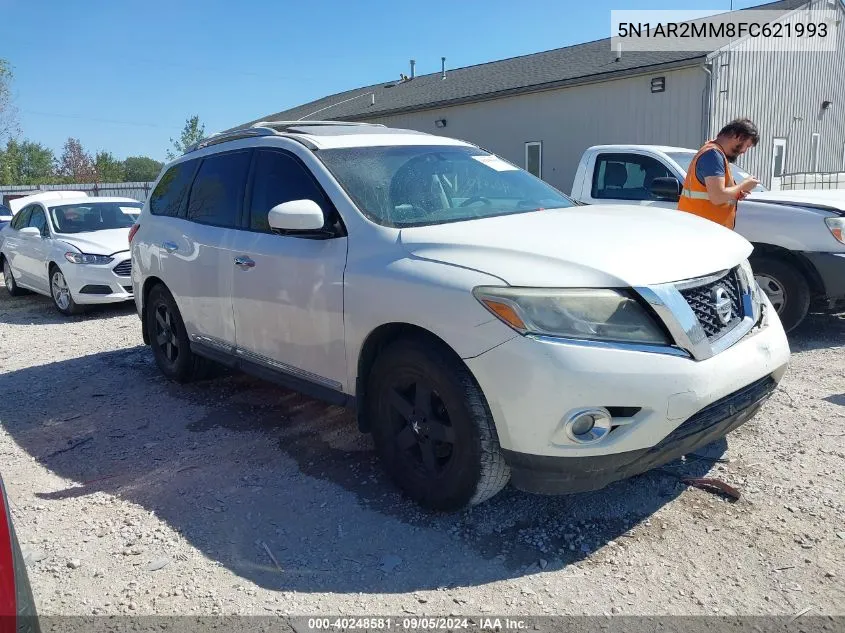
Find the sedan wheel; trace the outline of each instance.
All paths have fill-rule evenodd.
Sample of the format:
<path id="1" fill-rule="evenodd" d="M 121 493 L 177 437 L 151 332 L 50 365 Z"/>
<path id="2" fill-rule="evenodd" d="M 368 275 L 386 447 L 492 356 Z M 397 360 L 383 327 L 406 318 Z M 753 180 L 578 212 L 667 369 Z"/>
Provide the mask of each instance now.
<path id="1" fill-rule="evenodd" d="M 78 304 L 74 301 L 63 273 L 59 269 L 54 267 L 51 276 L 51 295 L 54 301 L 56 307 L 63 315 L 73 315 L 80 311 Z"/>

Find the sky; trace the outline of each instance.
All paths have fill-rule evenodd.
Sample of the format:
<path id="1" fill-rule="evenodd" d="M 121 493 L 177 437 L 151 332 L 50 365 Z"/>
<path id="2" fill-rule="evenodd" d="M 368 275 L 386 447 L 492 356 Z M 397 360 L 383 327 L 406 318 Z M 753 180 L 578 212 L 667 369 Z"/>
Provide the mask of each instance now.
<path id="1" fill-rule="evenodd" d="M 440 71 L 441 55 L 446 57 L 447 70 L 609 37 L 611 10 L 689 9 L 685 0 L 594 0 L 579 3 L 555 0 L 364 0 L 360 2 L 264 0 L 75 0 L 0 0 L 0 57 L 11 63 L 14 74 L 12 89 L 23 138 L 42 143 L 59 154 L 67 137 L 78 138 L 88 152 L 111 151 L 118 159 L 141 155 L 163 160 L 188 117 L 197 114 L 209 134 L 334 93 L 411 74 L 409 60 L 415 58 L 417 75 Z M 719 12 L 730 9 L 731 0 L 707 0 L 694 8 Z M 733 0 L 734 10 L 763 3 L 759 0 Z"/>

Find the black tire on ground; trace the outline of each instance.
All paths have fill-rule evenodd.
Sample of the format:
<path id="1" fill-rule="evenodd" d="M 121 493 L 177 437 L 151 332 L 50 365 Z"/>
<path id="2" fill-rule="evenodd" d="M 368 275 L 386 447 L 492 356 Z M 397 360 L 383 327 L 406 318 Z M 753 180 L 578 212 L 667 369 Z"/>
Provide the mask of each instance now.
<path id="1" fill-rule="evenodd" d="M 164 285 L 158 284 L 150 292 L 144 307 L 145 324 L 148 329 L 150 343 L 157 366 L 166 377 L 176 382 L 183 383 L 204 378 L 210 364 L 208 360 L 193 353 L 190 348 L 190 343 L 184 323 L 174 298 Z"/>
<path id="2" fill-rule="evenodd" d="M 54 264 L 48 270 L 50 285 L 50 295 L 57 310 L 62 314 L 66 316 L 73 316 L 82 312 L 83 308 L 74 301 L 67 286 L 67 283 L 59 267 Z"/>
<path id="3" fill-rule="evenodd" d="M 810 302 L 810 289 L 807 279 L 799 270 L 789 263 L 774 257 L 763 256 L 750 258 L 750 263 L 756 279 L 773 304 L 786 331 L 790 331 L 800 324 L 808 313 Z"/>
<path id="4" fill-rule="evenodd" d="M 503 457 L 493 419 L 484 395 L 467 368 L 437 343 L 420 338 L 394 342 L 379 354 L 367 379 L 365 406 L 377 451 L 385 469 L 396 485 L 421 506 L 434 510 L 454 511 L 486 501 L 505 487 L 510 478 L 510 470 Z"/>
<path id="5" fill-rule="evenodd" d="M 11 296 L 19 296 L 24 294 L 24 290 L 19 287 L 18 286 L 15 281 L 8 262 L 4 256 L 2 259 L 2 267 L 6 289 Z"/>

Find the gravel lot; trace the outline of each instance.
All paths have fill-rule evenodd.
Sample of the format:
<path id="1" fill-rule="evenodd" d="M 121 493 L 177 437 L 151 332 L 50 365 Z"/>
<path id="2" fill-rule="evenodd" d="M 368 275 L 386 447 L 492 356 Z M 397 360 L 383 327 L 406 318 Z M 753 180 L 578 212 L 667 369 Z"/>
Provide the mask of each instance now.
<path id="1" fill-rule="evenodd" d="M 845 614 L 845 316 L 813 316 L 791 338 L 794 359 L 781 389 L 755 419 L 706 451 L 708 459 L 691 459 L 593 493 L 567 497 L 535 497 L 508 488 L 492 501 L 469 512 L 447 516 L 424 513 L 400 497 L 381 472 L 368 437 L 359 435 L 350 414 L 249 377 L 226 373 L 201 383 L 181 387 L 163 380 L 142 340 L 133 305 L 101 308 L 68 320 L 57 314 L 47 298 L 33 295 L 14 299 L 0 291 L 0 460 L 40 615 L 145 614 L 447 615 L 452 614 L 799 614 Z M 704 476 L 707 472 L 740 489 L 739 502 L 680 483 L 677 474 Z"/>

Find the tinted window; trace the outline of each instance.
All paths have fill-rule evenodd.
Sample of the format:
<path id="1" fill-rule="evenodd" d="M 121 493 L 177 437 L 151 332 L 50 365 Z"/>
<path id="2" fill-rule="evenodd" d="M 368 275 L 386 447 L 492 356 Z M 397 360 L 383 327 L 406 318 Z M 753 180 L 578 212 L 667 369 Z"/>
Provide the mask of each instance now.
<path id="1" fill-rule="evenodd" d="M 246 177 L 251 156 L 251 150 L 209 156 L 203 160 L 191 190 L 187 214 L 189 220 L 216 226 L 234 227 L 238 226 L 243 199 Z"/>
<path id="2" fill-rule="evenodd" d="M 26 207 L 18 212 L 14 217 L 11 223 L 11 225 L 13 228 L 18 230 L 26 226 L 29 219 L 32 208 L 30 205 L 30 207 Z"/>
<path id="3" fill-rule="evenodd" d="M 177 164 L 168 169 L 150 196 L 150 210 L 153 215 L 160 215 L 174 217 L 181 215 L 187 196 L 188 191 L 196 169 L 197 161 L 193 160 Z"/>
<path id="4" fill-rule="evenodd" d="M 667 167 L 657 160 L 651 157 L 633 154 L 603 154 L 598 156 L 594 173 L 592 198 L 599 199 L 647 200 L 652 198 L 648 189 L 654 179 L 660 177 L 674 177 Z"/>
<path id="5" fill-rule="evenodd" d="M 27 226 L 31 227 L 38 228 L 40 233 L 43 235 L 47 233 L 46 226 L 46 216 L 43 209 L 39 207 L 34 207 L 29 220 Z"/>
<path id="6" fill-rule="evenodd" d="M 0 205 L 0 217 L 5 216 L 12 216 L 13 214 L 11 210 L 11 209 L 4 205 Z"/>
<path id="7" fill-rule="evenodd" d="M 250 227 L 254 230 L 269 232 L 268 213 L 271 208 L 279 204 L 295 200 L 309 199 L 317 203 L 327 212 L 330 206 L 323 193 L 307 169 L 294 158 L 284 153 L 269 151 L 260 151 L 257 156 L 250 208 Z"/>

